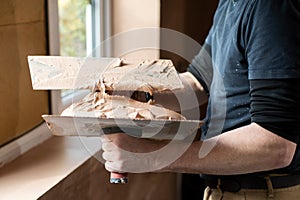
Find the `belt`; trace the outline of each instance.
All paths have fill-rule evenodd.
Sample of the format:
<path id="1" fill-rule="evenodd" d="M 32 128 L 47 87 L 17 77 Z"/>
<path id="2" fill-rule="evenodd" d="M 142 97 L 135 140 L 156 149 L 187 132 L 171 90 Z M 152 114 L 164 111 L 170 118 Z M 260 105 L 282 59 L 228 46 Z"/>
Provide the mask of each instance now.
<path id="1" fill-rule="evenodd" d="M 206 185 L 212 188 L 218 188 L 222 190 L 222 191 L 233 192 L 237 192 L 241 189 L 268 189 L 271 182 L 272 186 L 273 187 L 271 188 L 276 189 L 294 186 L 300 184 L 300 174 L 295 174 L 297 175 L 278 175 L 280 176 L 275 175 L 271 175 L 263 177 L 263 176 L 246 175 L 232 176 L 219 176 L 221 177 L 216 176 L 202 175 L 201 176 L 205 181 Z"/>

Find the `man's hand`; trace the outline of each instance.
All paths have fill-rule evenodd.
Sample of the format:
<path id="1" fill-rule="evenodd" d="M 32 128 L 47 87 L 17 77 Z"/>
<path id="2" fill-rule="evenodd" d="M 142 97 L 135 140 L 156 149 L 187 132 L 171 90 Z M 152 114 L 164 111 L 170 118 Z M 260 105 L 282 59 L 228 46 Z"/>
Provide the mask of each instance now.
<path id="1" fill-rule="evenodd" d="M 146 139 L 137 138 L 127 135 L 123 133 L 118 133 L 116 134 L 104 135 L 101 137 L 103 153 L 102 156 L 105 160 L 105 167 L 108 171 L 113 172 L 123 172 L 140 173 L 144 172 L 157 171 L 162 167 L 159 154 L 156 152 L 169 143 L 166 141 L 161 141 Z"/>

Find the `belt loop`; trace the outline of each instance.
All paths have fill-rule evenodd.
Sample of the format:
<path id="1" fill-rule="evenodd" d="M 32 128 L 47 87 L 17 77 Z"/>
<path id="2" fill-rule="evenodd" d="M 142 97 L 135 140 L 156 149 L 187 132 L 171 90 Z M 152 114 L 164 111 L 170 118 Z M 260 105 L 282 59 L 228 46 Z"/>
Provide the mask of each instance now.
<path id="1" fill-rule="evenodd" d="M 263 178 L 266 180 L 266 181 L 268 189 L 268 197 L 269 199 L 273 199 L 274 197 L 274 191 L 271 179 L 270 180 L 270 176 L 267 176 Z"/>
<path id="2" fill-rule="evenodd" d="M 218 197 L 213 198 L 213 199 L 217 199 L 222 200 L 223 198 L 223 192 L 221 188 L 221 178 L 218 178 L 217 183 Z"/>
<path id="3" fill-rule="evenodd" d="M 220 187 L 221 185 L 221 179 L 219 177 L 217 180 L 217 188 L 220 193 L 222 193 L 222 191 Z"/>

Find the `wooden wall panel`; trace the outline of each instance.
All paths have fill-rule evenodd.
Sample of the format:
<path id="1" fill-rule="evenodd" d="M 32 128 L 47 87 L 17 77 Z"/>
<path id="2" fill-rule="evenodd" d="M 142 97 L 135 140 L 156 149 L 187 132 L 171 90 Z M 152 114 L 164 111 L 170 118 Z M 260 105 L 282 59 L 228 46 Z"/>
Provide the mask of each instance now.
<path id="1" fill-rule="evenodd" d="M 0 3 L 0 65 L 1 72 L 0 77 L 0 146 L 18 136 L 31 129 L 43 121 L 40 114 L 49 113 L 48 92 L 44 91 L 33 91 L 31 84 L 30 76 L 27 61 L 27 55 L 47 54 L 47 39 L 45 15 L 45 2 L 40 0 L 30 0 L 26 1 L 20 0 L 2 0 Z"/>

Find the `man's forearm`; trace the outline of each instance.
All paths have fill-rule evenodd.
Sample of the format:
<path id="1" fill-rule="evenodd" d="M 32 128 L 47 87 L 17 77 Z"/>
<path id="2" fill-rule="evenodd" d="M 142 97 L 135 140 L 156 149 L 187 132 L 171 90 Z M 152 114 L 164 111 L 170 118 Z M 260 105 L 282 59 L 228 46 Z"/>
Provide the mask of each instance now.
<path id="1" fill-rule="evenodd" d="M 239 128 L 203 142 L 199 141 L 195 141 L 185 153 L 176 161 L 164 169 L 162 171 L 167 171 L 189 173 L 199 173 L 221 175 L 225 175 L 242 174 L 268 170 L 285 167 L 291 162 L 296 148 L 296 144 L 291 142 L 272 133 L 253 123 L 253 124 Z M 198 153 L 201 148 L 200 155 Z"/>

